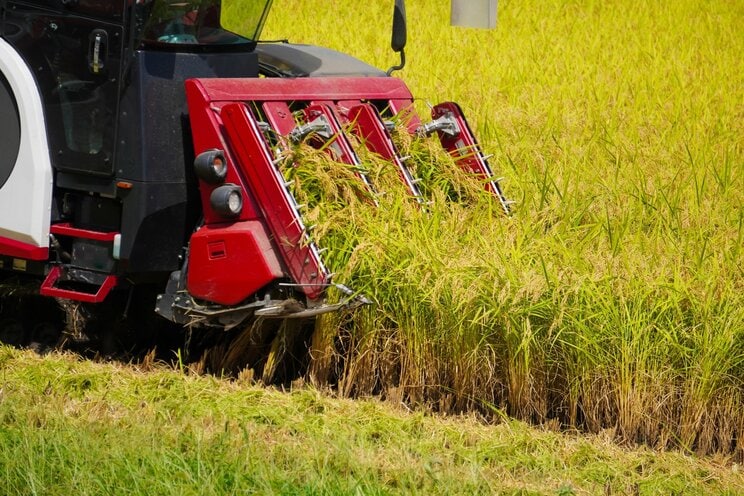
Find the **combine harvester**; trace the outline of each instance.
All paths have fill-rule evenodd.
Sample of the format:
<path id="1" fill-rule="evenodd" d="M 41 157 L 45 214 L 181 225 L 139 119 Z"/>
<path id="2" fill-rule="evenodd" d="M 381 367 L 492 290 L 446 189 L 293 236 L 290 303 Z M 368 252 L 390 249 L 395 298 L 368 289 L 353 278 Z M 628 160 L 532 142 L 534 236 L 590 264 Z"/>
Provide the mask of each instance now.
<path id="1" fill-rule="evenodd" d="M 157 315 L 184 327 L 226 329 L 248 325 L 258 319 L 309 319 L 323 313 L 365 304 L 365 298 L 333 279 L 306 227 L 299 207 L 277 165 L 293 142 L 324 141 L 336 160 L 352 164 L 359 162 L 353 143 L 360 143 L 395 164 L 412 197 L 419 197 L 416 180 L 390 138 L 392 122 L 405 122 L 409 133 L 437 136 L 462 167 L 480 176 L 508 213 L 508 204 L 457 103 L 434 105 L 430 122 L 423 123 L 413 110 L 413 97 L 403 82 L 389 75 L 404 65 L 405 11 L 402 0 L 395 3 L 392 48 L 401 54 L 401 65 L 384 72 L 340 52 L 314 46 L 257 42 L 272 1 L 240 2 L 250 17 L 242 20 L 248 32 L 234 33 L 224 29 L 220 14 L 231 6 L 217 0 L 178 2 L 167 0 L 0 0 L 0 291 L 0 340 L 20 345 L 52 339 L 62 330 L 64 309 L 83 308 L 86 315 L 107 323 L 101 327 L 116 332 L 118 321 Z M 339 302 L 327 303 L 325 292 L 334 285 L 345 295 Z"/>

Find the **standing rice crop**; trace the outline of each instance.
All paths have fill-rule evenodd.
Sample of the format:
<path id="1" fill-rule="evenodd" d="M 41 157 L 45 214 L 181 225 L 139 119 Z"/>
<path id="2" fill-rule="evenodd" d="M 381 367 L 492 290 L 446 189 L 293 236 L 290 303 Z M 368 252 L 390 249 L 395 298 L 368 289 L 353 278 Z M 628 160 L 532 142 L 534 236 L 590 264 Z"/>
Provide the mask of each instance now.
<path id="1" fill-rule="evenodd" d="M 343 198 L 355 207 L 331 208 L 319 242 L 329 247 L 330 265 L 377 304 L 350 317 L 337 316 L 321 319 L 322 337 L 312 349 L 311 376 L 320 382 L 335 382 L 344 394 L 377 394 L 445 411 L 469 409 L 596 431 L 609 428 L 626 441 L 705 452 L 744 453 L 744 275 L 742 253 L 744 242 L 744 39 L 741 35 L 744 6 L 737 2 L 610 2 L 499 1 L 499 29 L 491 31 L 449 29 L 446 5 L 430 0 L 413 0 L 407 3 L 412 35 L 404 77 L 415 94 L 429 100 L 454 99 L 463 105 L 494 164 L 507 179 L 505 191 L 519 203 L 512 218 L 504 218 L 492 199 L 468 193 L 467 180 L 427 176 L 432 170 L 447 170 L 447 160 L 426 157 L 427 143 L 410 143 L 415 171 L 429 181 L 423 189 L 434 204 L 421 210 L 400 190 L 385 191 L 376 209 L 355 194 Z M 278 0 L 268 26 L 267 38 L 291 35 L 292 41 L 321 43 L 357 55 L 379 66 L 387 66 L 388 4 Z M 339 28 L 340 16 L 368 29 Z M 281 12 L 295 12 L 305 8 L 305 21 Z M 371 174 L 379 164 L 365 160 Z"/>

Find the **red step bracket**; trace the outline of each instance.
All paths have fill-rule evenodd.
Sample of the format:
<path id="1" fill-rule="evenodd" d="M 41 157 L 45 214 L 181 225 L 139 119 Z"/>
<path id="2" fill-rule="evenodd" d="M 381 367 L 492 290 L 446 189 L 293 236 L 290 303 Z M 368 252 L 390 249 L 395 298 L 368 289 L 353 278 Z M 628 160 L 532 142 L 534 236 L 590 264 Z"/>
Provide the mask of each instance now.
<path id="1" fill-rule="evenodd" d="M 89 303 L 98 303 L 102 302 L 116 285 L 117 281 L 117 277 L 113 275 L 108 275 L 95 293 L 88 293 L 80 291 L 62 289 L 54 286 L 62 275 L 64 271 L 63 267 L 54 265 L 42 284 L 40 290 L 40 295 L 79 301 Z"/>
<path id="2" fill-rule="evenodd" d="M 50 232 L 54 234 L 76 238 L 88 239 L 97 241 L 108 242 L 113 242 L 118 232 L 101 232 L 74 227 L 69 223 L 59 223 L 51 225 Z"/>

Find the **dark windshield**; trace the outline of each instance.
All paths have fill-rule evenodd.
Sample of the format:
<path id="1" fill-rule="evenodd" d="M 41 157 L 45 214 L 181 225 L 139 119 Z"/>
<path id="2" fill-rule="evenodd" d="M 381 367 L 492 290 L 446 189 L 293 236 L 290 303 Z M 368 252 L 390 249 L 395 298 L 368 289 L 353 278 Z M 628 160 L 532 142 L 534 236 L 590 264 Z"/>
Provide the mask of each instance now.
<path id="1" fill-rule="evenodd" d="M 145 44 L 166 45 L 221 45 L 252 44 L 257 40 L 269 9 L 271 0 L 243 0 L 239 2 L 228 0 L 137 0 L 137 5 L 140 30 L 140 41 Z"/>

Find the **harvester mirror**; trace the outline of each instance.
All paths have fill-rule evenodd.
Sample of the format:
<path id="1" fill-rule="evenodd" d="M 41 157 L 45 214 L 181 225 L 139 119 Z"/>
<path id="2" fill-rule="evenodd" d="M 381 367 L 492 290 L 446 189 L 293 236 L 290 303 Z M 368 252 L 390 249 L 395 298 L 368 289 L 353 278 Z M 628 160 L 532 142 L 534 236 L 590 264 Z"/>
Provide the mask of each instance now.
<path id="1" fill-rule="evenodd" d="M 404 50 L 407 39 L 407 26 L 404 0 L 395 0 L 393 19 L 393 25 L 391 46 L 394 51 L 400 53 L 401 60 L 399 64 L 388 69 L 387 74 L 389 77 L 393 71 L 402 69 L 405 65 L 405 54 Z"/>
<path id="2" fill-rule="evenodd" d="M 396 0 L 394 8 L 392 37 L 391 46 L 394 52 L 401 52 L 405 47 L 407 39 L 407 26 L 404 0 Z"/>

